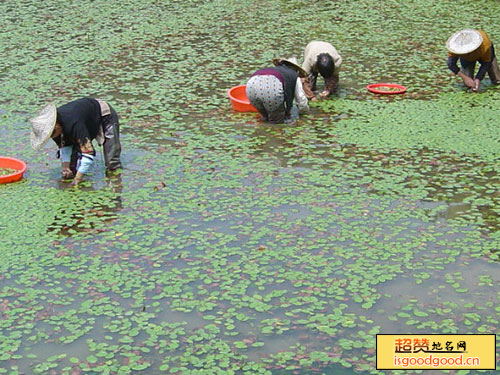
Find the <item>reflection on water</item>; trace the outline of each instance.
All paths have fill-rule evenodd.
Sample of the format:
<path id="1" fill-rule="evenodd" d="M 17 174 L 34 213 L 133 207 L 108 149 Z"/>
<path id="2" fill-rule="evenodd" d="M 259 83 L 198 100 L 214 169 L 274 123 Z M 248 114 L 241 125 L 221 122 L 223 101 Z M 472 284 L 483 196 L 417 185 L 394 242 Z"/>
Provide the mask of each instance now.
<path id="1" fill-rule="evenodd" d="M 112 221 L 118 217 L 117 215 L 122 208 L 122 204 L 121 193 L 123 188 L 121 173 L 115 173 L 106 178 L 106 185 L 108 190 L 112 192 L 112 197 L 109 197 L 109 192 L 101 200 L 97 200 L 90 204 L 84 201 L 77 200 L 61 206 L 59 215 L 56 213 L 53 223 L 48 228 L 49 232 L 56 232 L 63 235 L 67 235 L 79 232 L 90 232 L 97 233 L 104 230 Z M 69 182 L 65 181 L 58 183 L 61 189 L 67 188 L 74 189 Z M 91 188 L 87 188 L 83 186 L 79 188 L 83 191 L 95 191 Z"/>
<path id="2" fill-rule="evenodd" d="M 386 154 L 365 151 L 353 145 L 338 145 L 323 138 L 306 149 L 289 133 L 295 128 L 253 127 L 238 140 L 257 138 L 255 153 L 278 162 L 266 172 L 241 173 L 235 187 L 223 183 L 226 171 L 222 166 L 205 161 L 197 155 L 212 156 L 207 151 L 190 154 L 187 146 L 185 170 L 182 177 L 190 184 L 191 172 L 200 178 L 210 177 L 214 184 L 200 185 L 193 179 L 189 197 L 179 194 L 180 174 L 170 173 L 166 185 L 157 184 L 146 192 L 143 185 L 130 183 L 135 178 L 145 176 L 144 167 L 131 161 L 122 175 L 103 180 L 110 190 L 103 202 L 98 199 L 88 208 L 85 202 L 74 202 L 62 210 L 51 225 L 51 230 L 68 237 L 61 242 L 73 250 L 72 256 L 88 256 L 84 271 L 95 262 L 102 268 L 112 267 L 118 278 L 125 269 L 135 271 L 128 298 L 124 298 L 121 290 L 112 288 L 104 294 L 120 305 L 120 310 L 146 314 L 148 324 L 157 326 L 180 323 L 188 337 L 199 334 L 210 323 L 221 329 L 220 335 L 227 342 L 262 342 L 264 346 L 245 349 L 244 353 L 249 360 L 257 360 L 289 351 L 298 353 L 291 362 L 300 363 L 302 353 L 321 351 L 332 342 L 331 356 L 346 359 L 345 366 L 356 355 L 362 358 L 372 351 L 367 340 L 358 340 L 357 331 L 379 326 L 381 332 L 408 332 L 408 319 L 396 315 L 407 308 L 426 313 L 436 325 L 410 325 L 412 332 L 444 331 L 451 328 L 442 312 L 450 308 L 450 303 L 463 304 L 465 295 L 473 294 L 476 303 L 487 306 L 491 299 L 491 287 L 479 286 L 479 280 L 500 282 L 493 266 L 485 268 L 482 261 L 453 255 L 456 259 L 435 269 L 419 285 L 415 281 L 414 269 L 419 270 L 420 262 L 435 257 L 441 261 L 448 245 L 459 242 L 465 235 L 442 223 L 406 215 L 417 206 L 431 212 L 440 207 L 453 208 L 468 196 L 453 194 L 455 187 L 444 187 L 440 179 L 455 168 L 464 169 L 465 165 L 455 166 L 453 160 L 435 160 L 435 155 Z M 388 172 L 394 169 L 421 171 L 422 166 L 430 167 L 416 179 L 411 175 L 399 180 L 401 186 L 420 184 L 437 186 L 427 197 L 429 201 L 407 199 L 403 196 L 389 200 L 383 198 L 387 193 L 375 181 L 385 179 L 378 168 L 370 169 L 371 163 L 381 164 Z M 248 298 L 284 290 L 284 297 L 272 299 L 271 317 L 278 321 L 290 321 L 283 332 L 265 333 L 263 321 L 270 318 L 268 313 L 248 308 Z M 88 232 L 89 238 L 100 239 L 100 228 L 114 226 L 134 219 L 130 236 L 96 243 L 72 243 L 71 234 Z M 86 356 L 84 344 L 86 340 L 104 341 L 94 328 L 71 344 L 68 350 L 53 346 L 35 345 L 31 351 L 43 358 L 52 351 L 62 351 L 79 358 Z M 334 185 L 331 174 L 321 174 L 312 182 L 305 177 L 311 170 L 306 163 L 297 162 L 296 151 L 307 154 L 316 152 L 325 163 L 318 170 L 339 170 L 338 180 Z M 329 320 L 326 325 L 334 331 L 324 333 L 310 317 L 328 315 L 342 303 L 349 305 L 341 316 L 355 322 L 356 328 Z M 376 274 L 360 261 L 365 257 L 379 257 L 380 265 L 395 267 L 386 280 L 372 286 L 365 274 Z M 312 372 L 355 374 L 341 365 L 324 367 L 320 362 L 307 369 L 298 365 L 294 373 L 308 375 Z M 416 264 L 405 264 L 397 255 L 397 247 L 413 242 L 411 260 Z M 250 210 L 243 210 L 228 197 L 251 201 L 250 197 L 270 197 L 263 201 L 256 199 Z M 123 195 L 136 190 L 144 197 L 136 206 L 124 204 Z M 360 306 L 368 293 L 378 297 L 370 311 Z M 199 311 L 200 305 L 211 292 L 214 296 L 212 310 Z M 469 184 L 483 194 L 482 184 L 491 184 L 490 180 L 471 178 Z M 405 213 L 401 219 L 385 222 L 381 218 L 385 212 Z M 89 295 L 96 299 L 95 289 L 114 284 L 108 274 L 105 281 L 89 289 Z M 325 191 L 332 191 L 328 201 L 312 200 L 308 194 L 320 194 Z M 237 311 L 250 319 L 238 322 L 230 311 L 236 304 Z M 152 168 L 158 166 L 154 155 L 140 160 Z M 466 331 L 468 326 L 458 313 L 456 327 Z M 348 173 L 357 168 L 364 171 L 366 180 L 357 180 L 358 175 Z M 336 291 L 336 300 L 327 289 L 338 284 L 345 294 Z M 355 342 L 360 347 L 338 346 L 340 339 Z M 100 189 L 84 187 L 82 192 L 99 195 Z M 152 284 L 156 270 L 169 277 L 156 279 L 157 284 Z M 291 373 L 286 369 L 272 369 L 273 375 Z M 357 208 L 350 196 L 364 197 Z M 77 287 L 66 282 L 67 293 L 72 294 Z M 280 280 L 280 274 L 293 274 L 293 279 Z M 189 343 L 180 343 L 179 351 L 189 350 Z M 435 217 L 449 219 L 445 209 Z M 234 329 L 227 329 L 227 319 L 233 319 Z M 464 279 L 455 280 L 454 272 L 460 272 Z M 282 194 L 288 194 L 292 200 L 279 200 Z M 213 269 L 216 262 L 224 262 L 224 267 Z M 241 279 L 227 277 L 233 273 L 241 274 Z M 81 293 L 73 304 L 85 301 Z M 66 308 L 51 313 L 56 316 L 68 310 Z M 180 196 L 174 205 L 168 197 Z M 492 315 L 494 311 L 489 307 L 482 312 Z M 40 331 L 47 331 L 47 325 L 39 324 Z M 302 252 L 309 254 L 307 261 L 300 257 Z M 53 340 L 59 333 L 48 330 Z M 265 274 L 252 274 L 250 267 Z M 159 356 L 156 350 L 145 358 Z M 113 324 L 106 320 L 103 331 Z M 159 165 L 159 173 L 170 167 Z M 107 276 L 95 274 L 92 280 Z M 241 223 L 252 223 L 250 230 Z M 161 296 L 156 306 L 154 296 Z M 172 146 L 168 138 L 164 147 Z M 456 290 L 468 289 L 467 294 Z"/>
<path id="3" fill-rule="evenodd" d="M 491 243 L 498 228 L 498 176 L 493 172 L 478 174 L 484 165 L 431 150 L 365 150 L 354 144 L 340 144 L 333 131 L 338 122 L 356 113 L 337 113 L 336 100 L 372 100 L 378 104 L 411 99 L 431 100 L 444 91 L 462 89 L 442 73 L 442 36 L 434 31 L 450 27 L 449 17 L 428 20 L 414 2 L 317 2 L 285 1 L 301 15 L 289 18 L 325 36 L 333 20 L 339 28 L 339 49 L 349 45 L 339 93 L 324 110 L 315 108 L 295 122 L 278 126 L 260 123 L 255 114 L 234 114 L 224 91 L 278 52 L 300 53 L 304 34 L 284 35 L 264 21 L 275 16 L 286 27 L 289 21 L 278 17 L 284 4 L 177 1 L 146 3 L 125 1 L 120 9 L 101 2 L 113 12 L 109 18 L 99 17 L 100 6 L 94 19 L 83 20 L 90 28 L 80 35 L 63 33 L 65 23 L 57 23 L 60 43 L 66 51 L 79 51 L 70 62 L 90 62 L 78 75 L 61 68 L 61 76 L 52 76 L 54 59 L 40 59 L 32 70 L 26 65 L 15 66 L 32 78 L 28 85 L 45 88 L 47 76 L 62 82 L 58 94 L 68 97 L 80 92 L 100 92 L 122 107 L 125 171 L 120 175 L 105 178 L 101 164 L 77 194 L 60 181 L 52 151 L 33 156 L 31 184 L 58 189 L 64 197 L 49 226 L 49 243 L 32 262 L 1 275 L 0 314 L 6 323 L 1 332 L 13 337 L 6 364 L 30 375 L 37 364 L 54 355 L 67 354 L 57 369 L 39 371 L 52 375 L 67 365 L 74 374 L 91 373 L 103 362 L 130 369 L 131 357 L 152 362 L 151 369 L 132 373 L 157 375 L 164 359 L 193 368 L 193 360 L 206 357 L 209 368 L 215 355 L 240 363 L 239 375 L 247 361 L 265 362 L 273 375 L 354 374 L 353 365 L 363 374 L 374 368 L 373 328 L 384 332 L 497 330 L 496 317 L 498 274 L 496 264 L 485 262 L 480 247 Z M 363 88 L 373 80 L 402 82 L 412 88 L 402 97 L 375 97 Z M 24 147 L 30 133 L 24 118 L 17 127 L 8 118 L 8 130 L 0 132 L 9 152 Z M 9 6 L 23 22 L 10 32 L 26 24 L 40 24 L 28 14 L 34 8 Z M 308 355 L 316 350 L 343 362 L 339 365 L 318 361 L 306 365 Z M 97 41 L 101 26 L 105 37 L 96 57 L 77 45 Z M 23 39 L 4 50 L 21 54 L 30 39 Z M 410 34 L 423 29 L 429 38 L 423 43 Z M 439 2 L 439 10 L 455 10 L 456 2 Z M 386 19 L 413 14 L 401 26 Z M 35 90 L 27 105 L 47 97 Z M 470 313 L 478 313 L 480 322 L 471 323 Z M 200 59 L 200 64 L 186 64 L 193 55 Z M 70 364 L 71 356 L 87 365 Z M 248 37 L 246 30 L 266 38 Z M 16 81 L 26 83 L 10 69 Z M 311 5 L 317 12 L 302 12 Z M 329 22 L 317 22 L 320 14 Z M 404 14 L 405 7 L 418 8 Z M 57 341 L 69 336 L 67 344 Z"/>
<path id="4" fill-rule="evenodd" d="M 438 287 L 446 282 L 446 273 L 460 271 L 468 281 L 459 285 L 479 296 L 483 290 L 476 285 L 478 277 L 488 274 L 496 284 L 500 280 L 493 274 L 494 268 L 486 271 L 478 260 L 474 267 L 458 266 L 454 262 L 443 270 L 437 270 L 421 284 L 417 284 L 406 274 L 388 282 L 379 284 L 375 291 L 382 296 L 375 304 L 371 312 L 360 308 L 353 302 L 346 311 L 356 317 L 365 316 L 384 332 L 404 331 L 407 327 L 405 320 L 390 320 L 391 315 L 410 304 L 431 315 L 439 316 L 439 310 L 434 305 L 421 305 L 411 301 L 438 301 L 444 299 L 448 302 L 462 303 L 461 294 L 453 288 L 445 289 Z M 262 348 L 252 348 L 246 351 L 247 358 L 256 360 L 264 355 L 289 351 L 300 342 L 309 351 L 322 350 L 325 342 L 334 341 L 340 337 L 356 338 L 355 332 L 342 327 L 335 336 L 322 335 L 313 329 L 304 327 L 302 323 L 293 323 L 314 313 L 325 313 L 335 308 L 337 301 L 324 300 L 324 311 L 295 312 L 290 308 L 272 311 L 275 319 L 290 320 L 291 331 L 277 335 L 266 335 L 261 332 L 262 322 L 269 315 L 250 310 L 244 314 L 252 318 L 247 322 L 235 322 L 234 331 L 240 333 L 233 341 L 247 340 L 251 343 L 257 341 L 264 342 Z M 239 219 L 228 217 L 221 221 L 216 218 L 206 221 L 202 210 L 198 215 L 187 212 L 172 213 L 169 219 L 182 221 L 183 232 L 187 235 L 195 229 L 206 237 L 207 242 L 195 237 L 186 242 L 183 247 L 179 245 L 164 254 L 163 272 L 168 273 L 174 271 L 181 278 L 194 270 L 210 270 L 211 264 L 204 256 L 210 253 L 215 256 L 210 239 L 218 239 L 217 234 L 229 234 L 235 236 L 229 244 L 233 249 L 251 243 L 251 234 L 238 232 L 231 228 Z M 151 307 L 150 301 L 146 297 L 144 313 L 152 314 L 151 323 L 182 323 L 188 335 L 195 333 L 212 322 L 204 319 L 195 309 L 183 312 L 177 311 L 161 302 L 156 308 Z M 202 280 L 193 280 L 182 291 L 183 299 L 193 299 L 192 306 L 196 306 L 195 297 L 198 292 L 203 291 L 217 293 L 224 289 L 224 273 L 238 269 L 245 260 L 244 255 L 230 257 L 221 253 L 227 262 L 223 272 L 212 270 L 208 273 L 213 283 L 208 285 Z M 324 234 L 331 249 L 337 246 L 360 253 L 352 258 L 345 259 L 339 266 L 339 275 L 329 272 L 328 277 L 348 278 L 343 282 L 349 291 L 350 278 L 360 272 L 354 266 L 357 256 L 363 256 L 362 249 L 351 248 L 357 244 L 349 238 L 343 238 L 342 228 L 331 228 Z M 321 217 L 313 205 L 274 205 L 267 220 L 283 221 L 285 217 L 297 224 Z M 365 207 L 366 220 L 354 216 L 345 224 L 358 224 L 374 230 L 374 238 L 384 242 L 384 235 L 394 234 L 392 228 L 371 220 L 377 216 L 379 202 L 375 200 Z M 402 244 L 413 241 L 415 233 L 436 230 L 433 224 L 416 220 L 396 222 L 396 227 L 402 227 L 391 240 Z M 250 281 L 243 295 L 267 294 L 277 290 L 286 290 L 286 295 L 295 298 L 298 293 L 305 292 L 300 283 L 268 283 L 259 285 L 260 289 Z M 140 266 L 142 272 L 152 273 L 156 268 L 143 254 L 130 251 L 124 254 L 116 250 L 117 255 L 126 256 L 127 265 Z M 305 270 L 306 265 L 283 259 L 270 259 L 266 271 L 274 268 L 278 271 L 283 267 L 299 272 Z M 209 315 L 223 318 L 234 302 L 218 298 Z M 333 257 L 326 249 L 309 249 L 312 265 L 321 271 L 320 260 L 324 257 Z M 335 203 L 325 215 L 343 216 L 351 209 L 347 204 Z M 428 257 L 429 250 L 446 250 L 445 246 L 429 244 L 413 255 L 416 259 Z M 442 242 L 456 242 L 462 235 L 449 232 L 445 226 L 440 228 Z M 323 235 L 304 225 L 300 232 L 303 239 L 312 235 L 319 237 Z M 387 209 L 397 211 L 406 206 L 404 201 L 392 203 Z M 260 242 L 280 244 L 273 235 L 260 237 Z M 141 309 L 130 302 L 121 304 L 124 309 Z M 103 257 L 103 261 L 119 264 L 117 257 Z M 298 236 L 289 236 L 290 246 L 297 246 Z M 316 284 L 324 286 L 324 276 L 317 276 Z M 348 292 L 344 298 L 344 302 L 350 302 L 354 294 Z M 332 349 L 332 355 L 342 356 L 342 349 Z M 412 326 L 412 331 L 428 332 L 430 328 L 424 327 L 418 330 Z M 324 373 L 338 367 L 326 367 L 317 370 Z M 266 248 L 255 247 L 262 252 L 262 260 L 266 255 Z M 337 241 L 331 239 L 336 232 L 341 236 Z M 222 327 L 224 322 L 216 319 L 215 324 Z M 257 231 L 267 222 L 253 227 Z M 297 368 L 298 375 L 308 373 Z M 352 375 L 352 371 L 343 369 L 343 373 Z M 141 242 L 141 236 L 130 240 Z M 151 254 L 159 250 L 151 247 Z M 163 258 L 156 256 L 157 263 Z M 351 350 L 352 355 L 359 350 Z M 94 337 L 91 332 L 87 337 Z M 239 309 L 240 314 L 246 310 Z M 157 294 L 152 292 L 151 297 Z"/>
<path id="5" fill-rule="evenodd" d="M 447 155 L 425 148 L 419 150 L 379 152 L 363 149 L 351 144 L 340 145 L 321 126 L 308 128 L 289 126 L 278 127 L 266 124 L 259 124 L 251 129 L 240 127 L 240 131 L 253 141 L 253 155 L 274 161 L 277 167 L 286 168 L 293 168 L 298 171 L 302 168 L 321 168 L 327 170 L 337 169 L 342 166 L 345 177 L 349 177 L 350 170 L 363 170 L 363 175 L 358 178 L 370 182 L 363 185 L 367 192 L 384 195 L 394 180 L 399 181 L 399 185 L 393 186 L 403 190 L 421 188 L 426 190 L 425 200 L 434 204 L 441 202 L 447 206 L 436 215 L 446 219 L 467 218 L 477 214 L 482 217 L 481 221 L 485 229 L 493 232 L 498 229 L 499 217 L 495 204 L 498 200 L 498 190 L 494 187 L 500 185 L 500 178 L 495 171 L 476 173 L 488 165 L 482 162 Z M 472 205 L 472 201 L 484 201 L 481 205 Z"/>
<path id="6" fill-rule="evenodd" d="M 490 304 L 492 297 L 489 292 L 489 286 L 500 283 L 500 278 L 496 265 L 483 262 L 479 260 L 469 259 L 465 261 L 461 259 L 446 266 L 439 270 L 434 270 L 426 275 L 424 279 L 419 281 L 414 275 L 405 275 L 381 285 L 379 291 L 383 297 L 373 307 L 378 312 L 370 317 L 381 327 L 381 333 L 404 332 L 407 326 L 404 318 L 400 321 L 388 319 L 395 316 L 398 311 L 406 311 L 410 313 L 416 309 L 429 314 L 435 314 L 440 309 L 446 309 L 446 314 L 451 312 L 453 305 L 462 306 L 469 302 L 470 295 L 474 295 L 474 305 L 470 307 L 470 312 L 475 312 L 477 306 L 489 306 L 492 314 L 495 306 Z M 431 328 L 412 326 L 412 333 L 428 333 Z M 459 316 L 456 322 L 460 328 L 460 332 L 466 330 L 468 326 L 463 326 L 464 316 Z M 432 333 L 443 333 L 438 330 Z"/>

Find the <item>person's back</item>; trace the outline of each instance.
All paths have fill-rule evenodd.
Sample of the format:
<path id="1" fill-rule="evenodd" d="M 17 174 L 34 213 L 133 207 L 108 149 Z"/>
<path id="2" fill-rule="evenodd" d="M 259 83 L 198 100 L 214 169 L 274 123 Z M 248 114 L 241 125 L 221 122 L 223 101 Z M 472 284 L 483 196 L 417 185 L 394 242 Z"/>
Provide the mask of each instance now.
<path id="1" fill-rule="evenodd" d="M 296 100 L 300 111 L 308 110 L 307 99 L 302 89 L 302 85 L 299 76 L 305 74 L 297 64 L 295 59 L 273 59 L 275 67 L 262 69 L 255 72 L 248 81 L 246 85 L 246 94 L 250 102 L 260 113 L 263 121 L 268 121 L 272 123 L 281 123 L 290 118 L 291 111 L 294 99 Z"/>
<path id="2" fill-rule="evenodd" d="M 101 125 L 101 111 L 98 101 L 92 98 L 81 98 L 65 104 L 57 108 L 57 122 L 62 126 L 64 139 L 63 140 L 64 145 L 71 145 L 75 146 L 82 145 L 96 138 L 99 132 Z"/>
<path id="3" fill-rule="evenodd" d="M 326 98 L 338 89 L 339 79 L 339 74 L 342 63 L 342 58 L 334 46 L 328 42 L 320 41 L 311 41 L 306 47 L 304 51 L 304 59 L 302 67 L 308 76 L 303 80 L 304 90 L 308 98 L 314 100 L 316 99 L 314 92 L 316 89 L 317 74 L 321 74 L 325 83 L 325 88 L 320 94 L 320 98 Z"/>

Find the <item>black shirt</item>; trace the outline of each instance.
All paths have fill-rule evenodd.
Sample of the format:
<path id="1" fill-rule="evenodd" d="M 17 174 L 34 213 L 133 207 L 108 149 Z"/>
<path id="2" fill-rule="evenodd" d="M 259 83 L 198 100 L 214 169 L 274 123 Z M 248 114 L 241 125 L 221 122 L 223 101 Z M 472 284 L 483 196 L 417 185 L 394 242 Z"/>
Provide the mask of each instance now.
<path id="1" fill-rule="evenodd" d="M 279 65 L 275 67 L 275 70 L 279 71 L 282 76 L 284 80 L 284 89 L 286 108 L 287 112 L 290 112 L 293 102 L 295 96 L 295 92 L 296 82 L 299 75 L 296 71 L 289 67 L 285 65 Z"/>
<path id="2" fill-rule="evenodd" d="M 91 147 L 93 149 L 91 142 L 98 135 L 101 124 L 101 111 L 99 103 L 94 98 L 82 98 L 68 103 L 57 108 L 57 121 L 62 127 L 62 136 L 53 139 L 59 147 L 68 146 L 75 146 L 77 150 L 81 151 L 82 146 Z"/>

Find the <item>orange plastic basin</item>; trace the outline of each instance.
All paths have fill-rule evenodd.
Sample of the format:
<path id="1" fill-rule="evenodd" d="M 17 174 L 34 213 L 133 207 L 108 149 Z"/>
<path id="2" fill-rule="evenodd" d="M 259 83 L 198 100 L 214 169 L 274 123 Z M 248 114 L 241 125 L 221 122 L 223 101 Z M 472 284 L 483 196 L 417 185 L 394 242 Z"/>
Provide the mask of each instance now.
<path id="1" fill-rule="evenodd" d="M 387 83 L 376 83 L 374 84 L 370 84 L 366 86 L 367 90 L 373 93 L 380 94 L 388 95 L 401 94 L 405 92 L 407 90 L 405 86 L 397 84 Z M 396 89 L 394 90 L 388 90 L 383 88 Z"/>
<path id="2" fill-rule="evenodd" d="M 252 105 L 250 103 L 246 95 L 246 85 L 240 85 L 230 88 L 227 93 L 231 103 L 233 109 L 240 112 L 258 112 L 256 108 Z"/>
<path id="3" fill-rule="evenodd" d="M 18 171 L 7 175 L 0 176 L 0 184 L 5 183 L 14 182 L 20 180 L 23 176 L 23 175 L 27 168 L 26 164 L 22 161 L 14 158 L 4 157 L 0 157 L 0 168 L 5 168 L 14 169 Z"/>

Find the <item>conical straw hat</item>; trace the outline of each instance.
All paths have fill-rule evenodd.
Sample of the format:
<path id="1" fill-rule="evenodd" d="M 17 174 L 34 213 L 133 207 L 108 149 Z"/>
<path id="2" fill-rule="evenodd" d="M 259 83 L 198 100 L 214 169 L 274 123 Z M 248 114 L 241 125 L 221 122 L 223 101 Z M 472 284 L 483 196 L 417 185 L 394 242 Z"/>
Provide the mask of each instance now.
<path id="1" fill-rule="evenodd" d="M 446 43 L 447 50 L 454 54 L 461 55 L 469 53 L 477 49 L 481 45 L 483 40 L 481 34 L 477 30 L 471 29 L 465 29 L 456 32 L 450 37 Z"/>
<path id="2" fill-rule="evenodd" d="M 35 118 L 29 120 L 32 126 L 31 135 L 31 145 L 33 149 L 37 150 L 41 148 L 48 140 L 51 136 L 54 129 L 56 123 L 57 113 L 56 106 L 51 102 L 43 108 Z"/>
<path id="3" fill-rule="evenodd" d="M 287 59 L 283 58 L 277 58 L 273 59 L 273 64 L 277 66 L 281 63 L 284 63 L 290 67 L 298 72 L 301 77 L 305 77 L 306 73 L 304 69 L 298 65 L 297 59 L 295 57 L 291 57 Z"/>

